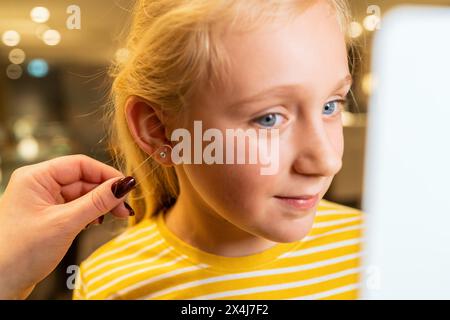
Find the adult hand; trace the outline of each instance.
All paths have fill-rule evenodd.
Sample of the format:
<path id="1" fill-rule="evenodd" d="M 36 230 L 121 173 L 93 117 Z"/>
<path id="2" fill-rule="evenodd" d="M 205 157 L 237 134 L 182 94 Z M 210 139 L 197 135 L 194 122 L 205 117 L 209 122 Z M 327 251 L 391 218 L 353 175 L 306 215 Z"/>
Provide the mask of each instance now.
<path id="1" fill-rule="evenodd" d="M 124 218 L 134 214 L 133 210 L 123 201 L 127 193 L 135 187 L 136 181 L 131 177 L 126 177 L 116 169 L 84 155 L 69 155 L 36 164 L 22 167 L 14 171 L 4 193 L 0 199 L 0 299 L 19 299 L 26 298 L 37 283 L 41 281 L 52 272 L 63 258 L 76 236 L 90 223 L 102 223 L 104 214 L 110 212 L 117 217 Z"/>

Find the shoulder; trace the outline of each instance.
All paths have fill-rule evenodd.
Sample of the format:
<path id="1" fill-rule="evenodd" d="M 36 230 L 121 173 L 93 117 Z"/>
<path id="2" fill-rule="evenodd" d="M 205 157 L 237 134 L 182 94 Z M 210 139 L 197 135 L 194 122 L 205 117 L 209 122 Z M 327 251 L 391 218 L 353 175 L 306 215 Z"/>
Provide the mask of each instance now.
<path id="1" fill-rule="evenodd" d="M 101 259 L 101 258 L 109 253 L 119 251 L 121 250 L 126 251 L 126 249 L 134 247 L 147 239 L 150 240 L 149 235 L 151 235 L 152 231 L 156 230 L 156 226 L 152 220 L 145 220 L 140 223 L 134 226 L 128 228 L 122 233 L 118 236 L 101 246 L 90 255 L 87 259 L 83 261 L 83 266 L 88 266 Z"/>
<path id="2" fill-rule="evenodd" d="M 78 274 L 78 282 L 79 292 L 73 296 L 82 299 L 103 299 L 113 293 L 118 291 L 132 280 L 141 280 L 147 276 L 140 272 L 142 266 L 146 266 L 149 270 L 153 268 L 152 266 L 171 258 L 167 255 L 160 257 L 161 253 L 167 251 L 166 245 L 160 236 L 157 226 L 154 219 L 147 219 L 134 226 L 129 228 L 120 235 L 102 246 L 81 263 Z"/>
<path id="3" fill-rule="evenodd" d="M 88 281 L 91 275 L 94 276 L 99 272 L 103 271 L 109 268 L 113 265 L 118 265 L 125 261 L 132 260 L 137 257 L 141 257 L 140 253 L 143 249 L 152 247 L 152 244 L 157 245 L 160 239 L 155 222 L 150 219 L 146 219 L 138 224 L 127 229 L 121 234 L 103 245 L 96 250 L 85 260 L 81 264 L 80 268 L 81 274 L 85 277 L 85 281 Z"/>

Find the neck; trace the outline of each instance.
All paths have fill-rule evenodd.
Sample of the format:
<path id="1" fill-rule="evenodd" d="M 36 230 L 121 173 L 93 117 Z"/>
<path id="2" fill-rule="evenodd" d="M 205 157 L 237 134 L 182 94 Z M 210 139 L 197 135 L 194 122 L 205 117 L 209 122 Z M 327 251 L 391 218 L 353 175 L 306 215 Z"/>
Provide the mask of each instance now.
<path id="1" fill-rule="evenodd" d="M 180 239 L 194 247 L 206 252 L 217 255 L 231 257 L 236 257 L 250 255 L 261 252 L 274 246 L 276 243 L 251 234 L 241 229 L 229 222 L 217 213 L 199 198 L 198 195 L 180 193 L 176 203 L 166 212 L 165 221 L 167 228 Z"/>

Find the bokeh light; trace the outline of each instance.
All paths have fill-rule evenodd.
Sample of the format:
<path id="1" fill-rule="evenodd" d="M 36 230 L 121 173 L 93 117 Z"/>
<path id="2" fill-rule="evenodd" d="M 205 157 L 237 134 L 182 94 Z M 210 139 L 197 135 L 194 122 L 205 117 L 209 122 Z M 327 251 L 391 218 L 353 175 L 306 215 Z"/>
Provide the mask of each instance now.
<path id="1" fill-rule="evenodd" d="M 20 140 L 17 146 L 17 152 L 20 158 L 27 161 L 32 161 L 36 159 L 39 153 L 39 144 L 37 140 L 32 136 L 29 136 Z"/>
<path id="2" fill-rule="evenodd" d="M 115 56 L 116 61 L 118 64 L 122 64 L 126 62 L 128 60 L 129 56 L 129 50 L 126 48 L 121 48 L 116 51 Z"/>
<path id="3" fill-rule="evenodd" d="M 362 81 L 362 89 L 364 93 L 368 96 L 372 95 L 374 83 L 373 78 L 371 73 L 368 73 L 364 75 Z"/>
<path id="4" fill-rule="evenodd" d="M 21 66 L 16 64 L 10 64 L 6 69 L 6 74 L 9 79 L 15 80 L 19 79 L 22 75 L 23 74 L 23 70 Z"/>
<path id="5" fill-rule="evenodd" d="M 27 69 L 29 74 L 33 77 L 40 78 L 45 77 L 48 73 L 49 69 L 48 64 L 45 60 L 41 59 L 35 59 L 31 61 L 30 62 Z"/>
<path id="6" fill-rule="evenodd" d="M 3 43 L 7 46 L 15 46 L 19 44 L 21 39 L 21 37 L 19 33 L 17 31 L 13 30 L 8 30 L 3 33 L 2 38 Z"/>
<path id="7" fill-rule="evenodd" d="M 37 23 L 44 23 L 48 21 L 50 16 L 50 13 L 48 9 L 44 7 L 38 6 L 40 7 L 35 7 L 31 10 L 30 15 L 32 20 Z"/>
<path id="8" fill-rule="evenodd" d="M 349 36 L 352 38 L 357 38 L 361 36 L 363 32 L 363 28 L 361 24 L 359 22 L 355 21 L 354 21 L 350 23 L 349 30 Z"/>
<path id="9" fill-rule="evenodd" d="M 375 31 L 379 26 L 379 24 L 381 20 L 379 16 L 375 15 L 369 15 L 364 19 L 363 24 L 366 30 L 371 31 Z"/>
<path id="10" fill-rule="evenodd" d="M 9 59 L 11 63 L 16 64 L 22 64 L 25 60 L 26 56 L 24 51 L 22 49 L 16 48 L 12 50 L 11 50 L 9 54 Z"/>
<path id="11" fill-rule="evenodd" d="M 50 46 L 54 46 L 59 44 L 61 40 L 61 36 L 59 32 L 58 31 L 53 29 L 48 29 L 50 30 L 47 30 L 43 33 L 42 38 L 45 43 Z"/>
<path id="12" fill-rule="evenodd" d="M 14 122 L 13 127 L 13 131 L 14 135 L 17 140 L 20 140 L 27 137 L 32 135 L 34 132 L 36 126 L 36 122 L 33 118 L 29 117 L 21 117 Z"/>

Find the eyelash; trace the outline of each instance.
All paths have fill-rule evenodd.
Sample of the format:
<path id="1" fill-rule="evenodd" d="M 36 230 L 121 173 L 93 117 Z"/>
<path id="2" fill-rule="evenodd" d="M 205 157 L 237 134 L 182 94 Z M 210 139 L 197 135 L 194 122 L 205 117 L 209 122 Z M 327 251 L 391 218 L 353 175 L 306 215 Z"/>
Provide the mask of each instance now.
<path id="1" fill-rule="evenodd" d="M 338 103 L 341 105 L 336 108 L 339 111 L 343 111 L 348 102 L 348 99 L 336 99 L 338 100 L 333 100 L 325 104 L 324 107 L 328 104 L 334 103 Z M 258 121 L 265 118 L 265 117 L 273 115 L 276 115 L 284 117 L 284 115 L 279 113 L 268 113 L 254 119 L 253 122 L 254 123 L 258 124 Z M 341 112 L 334 112 L 331 116 L 330 114 L 330 118 L 334 117 L 340 113 Z M 263 127 L 269 129 L 274 127 Z"/>

